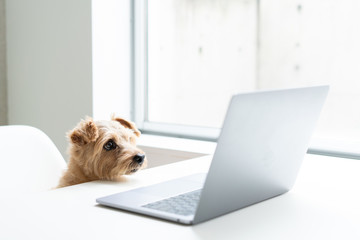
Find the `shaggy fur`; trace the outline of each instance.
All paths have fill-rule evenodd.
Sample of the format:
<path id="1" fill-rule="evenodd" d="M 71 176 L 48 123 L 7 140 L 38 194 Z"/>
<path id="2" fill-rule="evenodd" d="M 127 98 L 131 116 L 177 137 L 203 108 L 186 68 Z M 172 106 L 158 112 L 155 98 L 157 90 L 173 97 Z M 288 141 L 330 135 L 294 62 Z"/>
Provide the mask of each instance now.
<path id="1" fill-rule="evenodd" d="M 95 180 L 107 180 L 116 181 L 120 179 L 120 176 L 134 173 L 140 169 L 145 168 L 147 164 L 147 160 L 143 151 L 136 147 L 136 139 L 140 136 L 140 132 L 133 123 L 124 119 L 113 116 L 110 121 L 95 121 L 89 117 L 81 121 L 73 130 L 68 133 L 69 143 L 70 141 L 69 152 L 70 157 L 69 159 L 68 168 L 64 173 L 59 183 L 58 187 L 63 187 Z"/>

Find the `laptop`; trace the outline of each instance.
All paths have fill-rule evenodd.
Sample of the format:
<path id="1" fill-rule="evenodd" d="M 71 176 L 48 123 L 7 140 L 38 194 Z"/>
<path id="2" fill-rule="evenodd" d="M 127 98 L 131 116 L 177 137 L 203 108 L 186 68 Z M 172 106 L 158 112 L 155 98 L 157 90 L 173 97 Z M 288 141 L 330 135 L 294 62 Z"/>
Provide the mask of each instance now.
<path id="1" fill-rule="evenodd" d="M 98 204 L 189 225 L 203 222 L 285 193 L 291 189 L 296 179 L 303 158 L 307 151 L 309 142 L 315 127 L 328 92 L 329 86 L 317 86 L 313 87 L 263 91 L 258 91 L 234 95 L 230 102 L 217 145 L 208 173 L 192 175 L 154 185 L 114 194 L 96 199 Z"/>

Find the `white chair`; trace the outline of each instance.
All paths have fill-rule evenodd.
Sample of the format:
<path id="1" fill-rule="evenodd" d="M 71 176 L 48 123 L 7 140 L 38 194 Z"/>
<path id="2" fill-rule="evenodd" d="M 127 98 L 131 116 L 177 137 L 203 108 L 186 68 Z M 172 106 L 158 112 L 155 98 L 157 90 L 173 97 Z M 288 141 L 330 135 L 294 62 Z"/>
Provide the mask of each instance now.
<path id="1" fill-rule="evenodd" d="M 11 192 L 18 193 L 31 193 L 49 190 L 57 186 L 60 177 L 63 171 L 66 167 L 66 163 L 57 148 L 48 136 L 40 130 L 33 127 L 25 126 L 0 126 L 0 192 L 5 193 Z"/>

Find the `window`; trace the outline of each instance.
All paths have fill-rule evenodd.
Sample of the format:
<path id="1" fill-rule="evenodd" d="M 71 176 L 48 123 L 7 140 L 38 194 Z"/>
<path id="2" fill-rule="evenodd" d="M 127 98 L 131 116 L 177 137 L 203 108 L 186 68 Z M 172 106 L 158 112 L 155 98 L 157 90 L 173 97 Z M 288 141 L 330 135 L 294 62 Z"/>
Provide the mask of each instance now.
<path id="1" fill-rule="evenodd" d="M 318 151 L 330 152 L 337 148 L 339 152 L 347 152 L 350 157 L 360 158 L 359 150 L 342 148 L 360 142 L 360 112 L 357 107 L 360 103 L 360 69 L 358 57 L 360 53 L 360 31 L 358 27 L 360 4 L 355 0 L 340 3 L 334 0 L 324 2 L 304 1 L 300 4 L 296 1 L 220 0 L 206 1 L 171 0 L 167 1 L 156 0 L 148 1 L 135 1 L 134 55 L 135 59 L 135 120 L 143 131 L 216 140 L 231 95 L 240 92 L 261 89 L 296 87 L 324 84 L 330 84 L 331 90 L 316 132 L 314 144 Z"/>

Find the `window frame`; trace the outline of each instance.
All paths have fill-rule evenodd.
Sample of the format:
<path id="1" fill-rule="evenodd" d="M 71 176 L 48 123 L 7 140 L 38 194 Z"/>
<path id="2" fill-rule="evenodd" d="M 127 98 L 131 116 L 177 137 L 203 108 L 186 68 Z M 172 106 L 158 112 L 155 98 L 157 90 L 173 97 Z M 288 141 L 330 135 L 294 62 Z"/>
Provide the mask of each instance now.
<path id="1" fill-rule="evenodd" d="M 132 101 L 133 109 L 132 117 L 137 126 L 143 133 L 156 134 L 166 136 L 212 141 L 216 141 L 220 133 L 220 129 L 207 127 L 182 125 L 178 124 L 164 123 L 150 122 L 148 119 L 147 85 L 148 81 L 147 68 L 148 67 L 147 62 L 147 39 L 148 41 L 147 32 L 147 0 L 134 0 L 132 6 L 132 40 L 133 45 L 132 48 L 132 58 L 133 64 L 132 68 L 133 88 L 133 97 Z"/>

